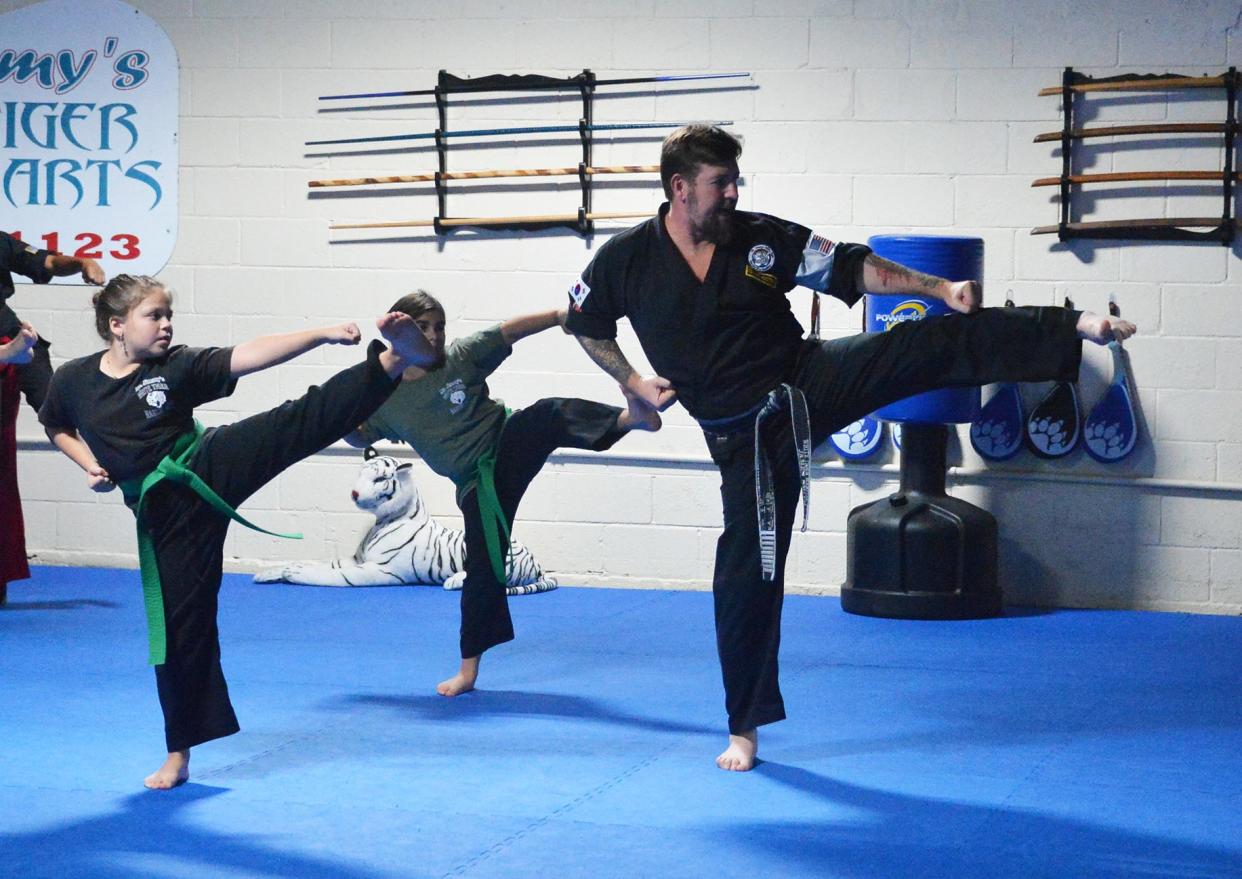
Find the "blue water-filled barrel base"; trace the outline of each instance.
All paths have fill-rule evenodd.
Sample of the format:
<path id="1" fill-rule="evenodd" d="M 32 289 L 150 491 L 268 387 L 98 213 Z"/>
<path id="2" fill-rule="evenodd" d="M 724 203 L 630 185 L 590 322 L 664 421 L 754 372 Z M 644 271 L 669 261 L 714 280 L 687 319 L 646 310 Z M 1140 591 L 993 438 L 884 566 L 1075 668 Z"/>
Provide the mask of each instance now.
<path id="1" fill-rule="evenodd" d="M 868 244 L 878 256 L 920 271 L 954 281 L 983 279 L 984 241 L 974 237 L 895 235 L 878 235 L 870 237 Z M 981 390 L 977 387 L 940 389 L 908 397 L 877 410 L 873 417 L 892 422 L 937 424 L 970 423 L 979 414 Z M 939 299 L 915 295 L 882 295 L 868 294 L 866 298 L 866 326 L 869 332 L 883 332 L 898 323 L 954 313 L 952 309 Z"/>

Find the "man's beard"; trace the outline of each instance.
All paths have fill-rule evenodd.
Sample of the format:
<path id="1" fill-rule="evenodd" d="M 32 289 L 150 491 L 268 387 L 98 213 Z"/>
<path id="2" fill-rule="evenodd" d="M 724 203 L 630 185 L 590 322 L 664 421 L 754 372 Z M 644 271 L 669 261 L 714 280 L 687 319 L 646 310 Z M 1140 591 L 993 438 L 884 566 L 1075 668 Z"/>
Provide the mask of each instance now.
<path id="1" fill-rule="evenodd" d="M 719 245 L 725 245 L 730 241 L 733 233 L 732 215 L 734 206 L 723 202 L 722 206 L 707 216 L 699 223 L 694 224 L 693 232 L 696 238 Z M 689 211 L 692 215 L 698 207 L 697 199 L 691 197 L 688 204 Z"/>

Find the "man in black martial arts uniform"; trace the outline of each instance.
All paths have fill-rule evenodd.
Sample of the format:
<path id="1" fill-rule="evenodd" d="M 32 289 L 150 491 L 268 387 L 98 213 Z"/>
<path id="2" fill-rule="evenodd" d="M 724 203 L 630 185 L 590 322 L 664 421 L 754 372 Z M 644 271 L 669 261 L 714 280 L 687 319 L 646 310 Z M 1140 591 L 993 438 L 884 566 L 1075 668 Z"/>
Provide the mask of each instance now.
<path id="1" fill-rule="evenodd" d="M 740 143 L 722 129 L 687 125 L 664 140 L 660 175 L 668 201 L 655 217 L 604 243 L 571 291 L 567 326 L 602 370 L 661 410 L 678 399 L 701 424 L 712 459 L 721 470 L 724 531 L 718 542 L 713 586 L 718 647 L 724 681 L 731 744 L 716 760 L 721 769 L 744 771 L 754 766 L 758 727 L 786 716 L 777 678 L 784 568 L 799 494 L 807 501 L 810 450 L 836 430 L 892 401 L 938 387 L 1008 381 L 1073 380 L 1078 373 L 1081 337 L 1103 342 L 1133 334 L 1133 324 L 1056 308 L 979 309 L 982 291 L 976 281 L 949 282 L 884 260 L 862 245 L 834 242 L 798 224 L 766 215 L 736 210 Z M 851 305 L 867 292 L 882 294 L 916 293 L 941 299 L 960 314 L 898 325 L 890 331 L 822 342 L 805 340 L 784 294 L 798 284 L 830 294 Z M 628 316 L 657 375 L 643 378 L 635 372 L 615 341 L 617 319 Z"/>

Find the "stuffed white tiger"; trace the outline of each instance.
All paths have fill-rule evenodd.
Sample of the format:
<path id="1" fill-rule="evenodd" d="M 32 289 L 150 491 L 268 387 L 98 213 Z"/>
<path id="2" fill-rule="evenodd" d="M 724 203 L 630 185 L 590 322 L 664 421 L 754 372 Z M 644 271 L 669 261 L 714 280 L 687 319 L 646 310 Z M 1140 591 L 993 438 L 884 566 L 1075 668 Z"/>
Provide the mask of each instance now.
<path id="1" fill-rule="evenodd" d="M 330 563 L 292 563 L 263 570 L 254 577 L 255 582 L 268 583 L 278 582 L 322 586 L 376 586 L 418 584 L 442 584 L 446 590 L 461 590 L 465 577 L 465 534 L 442 525 L 430 517 L 413 482 L 409 465 L 386 456 L 373 456 L 364 462 L 351 495 L 357 507 L 376 516 L 376 520 L 359 545 L 351 561 L 336 560 Z M 556 579 L 546 576 L 528 549 L 515 539 L 506 566 L 508 595 L 519 595 L 557 589 Z"/>

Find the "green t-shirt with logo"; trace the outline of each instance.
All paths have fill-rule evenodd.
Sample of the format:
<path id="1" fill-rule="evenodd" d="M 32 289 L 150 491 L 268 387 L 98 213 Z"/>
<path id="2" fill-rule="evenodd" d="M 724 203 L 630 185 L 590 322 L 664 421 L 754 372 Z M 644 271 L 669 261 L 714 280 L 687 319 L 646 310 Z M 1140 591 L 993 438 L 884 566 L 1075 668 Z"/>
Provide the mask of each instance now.
<path id="1" fill-rule="evenodd" d="M 490 398 L 486 379 L 512 351 L 497 325 L 453 342 L 446 350 L 444 364 L 416 379 L 402 381 L 386 402 L 358 430 L 368 443 L 384 439 L 409 443 L 434 472 L 449 478 L 457 485 L 459 498 L 475 482 L 478 459 L 496 447 L 506 416 L 504 404 Z"/>

